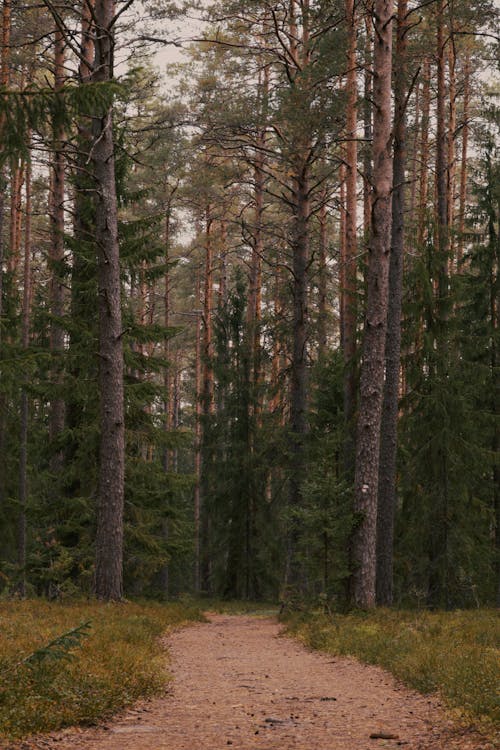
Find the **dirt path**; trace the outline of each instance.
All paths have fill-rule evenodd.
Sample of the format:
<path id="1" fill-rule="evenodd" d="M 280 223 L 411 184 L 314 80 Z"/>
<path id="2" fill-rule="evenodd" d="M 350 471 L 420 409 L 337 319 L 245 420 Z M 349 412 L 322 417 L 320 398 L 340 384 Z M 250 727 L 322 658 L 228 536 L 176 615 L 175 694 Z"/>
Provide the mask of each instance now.
<path id="1" fill-rule="evenodd" d="M 104 728 L 66 731 L 25 746 L 63 750 L 219 750 L 231 746 L 236 750 L 368 750 L 403 747 L 407 750 L 462 749 L 486 750 L 492 746 L 481 742 L 477 736 L 451 732 L 439 707 L 424 697 L 400 687 L 381 669 L 362 665 L 355 661 L 309 651 L 293 640 L 280 636 L 280 627 L 275 620 L 243 616 L 211 615 L 209 624 L 199 624 L 176 632 L 168 641 L 174 682 L 168 696 L 134 707 Z M 376 733 L 393 737 L 369 738 Z"/>

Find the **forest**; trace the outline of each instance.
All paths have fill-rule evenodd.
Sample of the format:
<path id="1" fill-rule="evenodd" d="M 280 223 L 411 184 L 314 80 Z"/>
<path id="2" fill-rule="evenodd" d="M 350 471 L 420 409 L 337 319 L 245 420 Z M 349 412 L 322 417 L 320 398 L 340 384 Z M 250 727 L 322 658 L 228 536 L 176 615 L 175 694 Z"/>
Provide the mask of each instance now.
<path id="1" fill-rule="evenodd" d="M 165 0 L 2 0 L 0 53 L 0 597 L 64 599 L 84 595 L 107 601 L 138 597 L 168 599 L 187 594 L 233 599 L 322 602 L 331 609 L 376 607 L 472 608 L 500 605 L 500 298 L 499 7 L 493 0 L 262 0 L 169 1 Z"/>

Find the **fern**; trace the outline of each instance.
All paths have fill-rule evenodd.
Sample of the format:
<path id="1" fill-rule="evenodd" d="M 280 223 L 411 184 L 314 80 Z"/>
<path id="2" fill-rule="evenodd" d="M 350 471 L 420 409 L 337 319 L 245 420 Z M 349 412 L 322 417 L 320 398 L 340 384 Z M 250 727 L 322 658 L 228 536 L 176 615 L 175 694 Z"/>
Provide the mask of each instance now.
<path id="1" fill-rule="evenodd" d="M 35 668 L 45 661 L 59 661 L 63 660 L 70 661 L 75 657 L 70 652 L 74 649 L 81 646 L 81 642 L 83 638 L 88 637 L 91 626 L 91 621 L 81 623 L 77 627 L 73 628 L 58 636 L 40 648 L 35 650 L 21 661 L 17 666 L 26 665 L 31 668 Z"/>

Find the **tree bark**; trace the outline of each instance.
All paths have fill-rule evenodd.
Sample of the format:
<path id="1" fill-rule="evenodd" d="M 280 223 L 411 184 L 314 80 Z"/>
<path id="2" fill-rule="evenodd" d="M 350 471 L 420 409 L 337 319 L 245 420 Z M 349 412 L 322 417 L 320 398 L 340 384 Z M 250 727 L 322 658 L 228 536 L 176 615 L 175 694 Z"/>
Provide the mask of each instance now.
<path id="1" fill-rule="evenodd" d="M 123 595 L 123 522 L 125 433 L 124 428 L 123 360 L 121 306 L 120 256 L 119 250 L 112 111 L 112 107 L 93 119 L 92 161 L 95 184 L 95 227 L 98 267 L 99 355 L 100 425 L 101 429 L 97 524 L 95 589 L 97 598 L 105 600 L 120 600 Z M 95 0 L 94 19 L 96 32 L 94 69 L 91 76 L 94 82 L 107 83 L 113 79 L 114 28 L 112 24 L 114 13 L 114 2 L 110 0 Z"/>
<path id="2" fill-rule="evenodd" d="M 164 345 L 164 356 L 166 364 L 164 375 L 164 417 L 163 422 L 164 430 L 167 435 L 171 432 L 173 423 L 172 385 L 171 350 L 168 332 L 170 324 L 170 290 L 171 284 L 169 262 L 170 264 L 171 206 L 171 201 L 169 197 L 166 203 L 164 231 L 165 262 L 166 268 L 164 276 L 164 326 L 167 333 Z M 170 575 L 168 560 L 163 566 L 161 572 L 161 587 L 163 595 L 168 599 Z M 163 450 L 163 470 L 166 474 L 172 470 L 172 452 L 166 445 Z M 165 508 L 162 520 L 162 539 L 167 543 L 169 538 L 169 521 Z"/>
<path id="3" fill-rule="evenodd" d="M 389 293 L 385 359 L 385 373 L 384 396 L 382 412 L 377 523 L 377 576 L 376 580 L 377 604 L 391 607 L 393 598 L 393 556 L 394 516 L 397 496 L 396 473 L 398 422 L 398 409 L 400 378 L 401 330 L 405 216 L 406 118 L 407 83 L 407 35 L 408 31 L 407 12 L 408 0 L 398 0 L 397 39 L 395 57 L 397 64 L 394 77 L 395 101 L 391 247 L 389 275 Z"/>
<path id="4" fill-rule="evenodd" d="M 377 504 L 381 415 L 383 395 L 388 295 L 388 279 L 391 231 L 391 199 L 392 177 L 391 138 L 391 81 L 393 0 L 374 0 L 374 80 L 373 91 L 374 111 L 373 134 L 373 194 L 365 324 L 360 383 L 360 396 L 356 452 L 354 510 L 357 516 L 357 522 L 351 542 L 351 602 L 359 607 L 368 608 L 375 606 Z"/>
<path id="5" fill-rule="evenodd" d="M 1 50 L 0 69 L 0 87 L 8 87 L 10 76 L 10 47 L 11 25 L 11 0 L 4 0 L 2 10 Z M 4 262 L 4 240 L 5 198 L 6 181 L 4 167 L 0 168 L 0 346 L 3 339 L 3 284 Z M 0 115 L 0 138 L 4 125 L 4 118 Z M 0 423 L 0 430 L 4 427 Z M 0 436 L 0 443 L 3 437 Z"/>
<path id="6" fill-rule="evenodd" d="M 461 264 L 463 258 L 465 219 L 465 214 L 467 191 L 467 168 L 468 148 L 469 126 L 470 86 L 470 53 L 467 48 L 465 63 L 464 78 L 463 113 L 461 154 L 460 180 L 458 241 L 457 248 L 457 265 Z"/>
<path id="7" fill-rule="evenodd" d="M 455 152 L 456 138 L 456 55 L 454 45 L 453 35 L 448 48 L 449 104 L 448 133 L 447 144 L 447 223 L 450 233 L 450 239 L 455 216 L 455 204 L 456 158 Z"/>
<path id="8" fill-rule="evenodd" d="M 209 592 L 211 585 L 210 520 L 208 502 L 211 492 L 213 464 L 210 429 L 211 419 L 215 411 L 214 386 L 212 324 L 213 296 L 213 218 L 211 214 L 211 206 L 207 205 L 205 213 L 205 237 L 204 241 L 205 259 L 203 313 L 202 369 L 201 410 L 202 414 L 201 457 L 201 494 L 200 517 L 200 583 L 202 591 Z"/>
<path id="9" fill-rule="evenodd" d="M 201 588 L 201 470 L 202 428 L 201 418 L 202 414 L 202 374 L 201 351 L 201 315 L 197 312 L 196 317 L 195 348 L 195 464 L 194 515 L 195 577 L 195 591 L 200 594 Z M 198 308 L 201 308 L 201 294 L 200 273 L 198 270 L 196 281 L 196 297 Z"/>
<path id="10" fill-rule="evenodd" d="M 327 235 L 328 225 L 327 227 L 326 189 L 321 196 L 321 206 L 319 212 L 319 244 L 318 263 L 319 267 L 318 272 L 318 360 L 322 360 L 325 356 L 327 345 L 327 283 L 328 279 L 327 262 Z"/>
<path id="11" fill-rule="evenodd" d="M 365 68 L 364 75 L 363 127 L 365 143 L 363 151 L 363 236 L 366 246 L 369 241 L 369 234 L 371 218 L 371 195 L 372 161 L 371 147 L 372 133 L 372 46 L 371 21 L 367 16 L 365 22 L 365 35 L 364 64 Z"/>
<path id="12" fill-rule="evenodd" d="M 60 360 L 64 347 L 64 329 L 60 321 L 64 313 L 64 287 L 62 279 L 62 266 L 64 259 L 64 206 L 65 182 L 64 131 L 60 125 L 53 124 L 53 145 L 51 213 L 50 217 L 51 227 L 51 243 L 49 261 L 51 271 L 50 284 L 50 309 L 52 317 L 50 328 L 50 350 L 54 361 L 53 370 L 53 384 L 57 387 L 61 383 Z M 65 43 L 63 33 L 56 26 L 54 52 L 55 96 L 61 91 L 65 81 Z M 51 408 L 49 420 L 49 436 L 51 441 L 55 440 L 64 429 L 65 415 L 65 401 L 57 392 L 51 400 Z M 62 454 L 59 450 L 52 463 L 52 468 L 56 470 L 61 468 Z"/>
<path id="13" fill-rule="evenodd" d="M 28 493 L 28 437 L 29 403 L 27 389 L 27 383 L 24 382 L 21 393 L 20 416 L 20 447 L 19 470 L 19 505 L 18 528 L 18 563 L 20 571 L 20 579 L 17 591 L 21 597 L 26 596 L 26 564 L 27 542 L 27 515 Z M 24 262 L 23 267 L 23 290 L 21 342 L 23 350 L 26 352 L 29 346 L 30 324 L 31 268 L 31 166 L 28 162 L 26 170 L 25 213 Z"/>
<path id="14" fill-rule="evenodd" d="M 437 123 L 436 146 L 436 170 L 435 249 L 437 256 L 435 287 L 436 299 L 436 317 L 433 333 L 435 350 L 440 352 L 434 370 L 434 376 L 443 380 L 446 376 L 449 357 L 447 335 L 448 301 L 449 289 L 449 260 L 448 165 L 447 161 L 448 145 L 446 126 L 446 82 L 445 78 L 446 56 L 445 22 L 444 17 L 446 0 L 439 0 L 437 7 L 436 57 L 437 63 L 437 98 L 436 111 Z M 448 606 L 449 545 L 448 490 L 448 448 L 444 445 L 437 455 L 438 462 L 436 482 L 440 490 L 433 509 L 434 516 L 429 541 L 429 576 L 427 601 L 430 606 Z"/>
<path id="15" fill-rule="evenodd" d="M 352 477 L 354 467 L 356 392 L 357 388 L 356 367 L 357 298 L 356 293 L 357 259 L 357 104 L 357 76 L 356 53 L 357 23 L 354 0 L 346 0 L 345 10 L 348 27 L 348 45 L 346 87 L 347 93 L 346 116 L 346 178 L 345 255 L 343 260 L 344 272 L 344 285 L 341 292 L 344 298 L 342 303 L 343 315 L 342 325 L 343 329 L 344 383 L 344 414 L 346 425 L 345 468 L 346 476 Z"/>
<path id="16" fill-rule="evenodd" d="M 431 68 L 429 59 L 425 57 L 423 65 L 422 108 L 420 156 L 421 167 L 419 185 L 418 231 L 417 238 L 417 245 L 421 249 L 426 235 L 427 222 L 428 180 L 429 146 L 430 106 L 430 88 Z"/>

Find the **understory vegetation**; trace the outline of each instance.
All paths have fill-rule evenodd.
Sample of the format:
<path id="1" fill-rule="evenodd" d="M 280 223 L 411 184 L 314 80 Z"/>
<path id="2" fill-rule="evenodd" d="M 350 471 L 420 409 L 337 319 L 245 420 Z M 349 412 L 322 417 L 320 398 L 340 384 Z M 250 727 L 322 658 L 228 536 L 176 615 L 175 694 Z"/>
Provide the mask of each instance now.
<path id="1" fill-rule="evenodd" d="M 0 603 L 0 738 L 17 738 L 36 732 L 55 730 L 73 724 L 91 724 L 138 699 L 160 692 L 169 679 L 164 667 L 165 655 L 158 638 L 169 628 L 192 620 L 203 619 L 196 607 L 183 604 L 125 603 L 115 604 L 55 603 L 33 600 Z"/>
<path id="2" fill-rule="evenodd" d="M 370 613 L 357 612 L 348 615 L 316 613 L 289 614 L 285 619 L 288 631 L 308 646 L 333 654 L 354 656 L 370 664 L 377 664 L 388 670 L 399 680 L 423 693 L 437 692 L 458 718 L 476 723 L 490 732 L 500 720 L 498 689 L 500 682 L 500 633 L 498 612 L 490 609 L 448 612 L 408 611 L 394 611 L 380 609 Z"/>

